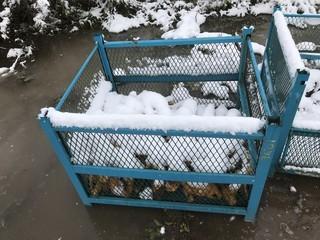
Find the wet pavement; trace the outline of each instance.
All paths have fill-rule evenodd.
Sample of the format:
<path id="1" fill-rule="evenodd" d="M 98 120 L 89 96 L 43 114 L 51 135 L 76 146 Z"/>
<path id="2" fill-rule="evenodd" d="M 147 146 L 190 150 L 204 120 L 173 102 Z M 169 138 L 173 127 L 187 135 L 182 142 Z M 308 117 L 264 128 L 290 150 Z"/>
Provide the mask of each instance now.
<path id="1" fill-rule="evenodd" d="M 29 240 L 46 239 L 61 240 L 72 239 L 233 239 L 320 239 L 320 179 L 315 178 L 278 174 L 268 182 L 256 223 L 245 223 L 242 217 L 233 218 L 229 215 L 213 214 L 113 206 L 99 206 L 87 207 L 82 204 L 39 126 L 36 117 L 41 107 L 52 106 L 63 92 L 81 63 L 92 47 L 92 31 L 70 34 L 59 34 L 53 37 L 38 37 L 34 39 L 39 47 L 35 55 L 36 61 L 25 70 L 16 75 L 0 80 L 0 240 L 23 239 Z M 234 18 L 208 19 L 201 31 L 223 31 L 231 33 L 240 32 L 240 26 L 255 23 L 257 30 L 253 38 L 262 44 L 268 27 L 268 18 L 263 16 L 256 18 L 249 17 L 235 20 Z M 131 30 L 120 34 L 107 34 L 107 38 L 118 39 L 125 39 L 139 36 L 143 39 L 156 38 L 161 35 L 157 28 L 148 27 Z M 159 230 L 163 225 L 166 229 L 165 234 L 160 236 Z M 296 186 L 297 192 L 289 192 L 290 185 Z"/>

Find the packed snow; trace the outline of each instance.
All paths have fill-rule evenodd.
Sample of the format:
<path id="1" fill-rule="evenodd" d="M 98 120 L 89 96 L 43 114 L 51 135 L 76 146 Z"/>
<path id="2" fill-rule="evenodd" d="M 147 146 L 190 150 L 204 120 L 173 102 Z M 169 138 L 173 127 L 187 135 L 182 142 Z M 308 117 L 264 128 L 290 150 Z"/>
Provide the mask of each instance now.
<path id="1" fill-rule="evenodd" d="M 241 113 L 236 109 L 227 109 L 224 105 L 216 106 L 209 104 L 199 104 L 191 97 L 186 88 L 181 85 L 173 89 L 171 96 L 165 97 L 155 92 L 148 91 L 144 91 L 139 94 L 132 92 L 128 95 L 122 95 L 115 92 L 110 92 L 111 86 L 110 82 L 102 81 L 84 119 L 83 114 L 62 113 L 58 112 L 53 109 L 49 109 L 48 115 L 52 121 L 57 126 L 72 126 L 100 128 L 127 128 L 148 129 L 177 130 L 186 130 L 211 131 L 236 132 L 241 131 L 253 133 L 259 130 L 263 125 L 263 121 L 257 119 L 240 117 Z M 225 121 L 234 121 L 231 125 L 225 124 Z M 130 120 L 126 115 L 130 114 Z M 182 116 L 189 116 L 187 118 Z M 123 118 L 123 121 L 119 121 Z M 185 95 L 180 94 L 185 93 Z"/>
<path id="2" fill-rule="evenodd" d="M 285 18 L 282 12 L 277 10 L 274 14 L 274 21 L 277 31 L 278 38 L 281 46 L 282 51 L 287 64 L 288 70 L 291 78 L 295 78 L 294 77 L 297 71 L 297 69 L 301 70 L 305 69 L 305 67 L 299 53 L 291 34 L 287 26 L 287 23 Z"/>
<path id="3" fill-rule="evenodd" d="M 103 76 L 97 74 L 98 86 L 95 90 L 95 94 L 90 101 L 91 103 L 89 108 L 85 114 L 59 112 L 52 108 L 48 108 L 48 116 L 54 126 L 61 126 L 70 127 L 74 126 L 90 128 L 109 128 L 152 129 L 169 130 L 200 131 L 228 132 L 232 133 L 241 132 L 253 133 L 258 131 L 264 126 L 264 121 L 254 118 L 246 117 L 242 117 L 240 111 L 234 108 L 229 109 L 222 104 L 216 106 L 211 103 L 204 104 L 199 102 L 196 98 L 191 97 L 189 90 L 185 87 L 183 83 L 176 84 L 173 88 L 170 96 L 164 96 L 158 93 L 145 90 L 138 94 L 134 90 L 127 95 L 120 94 L 111 90 L 112 86 L 109 81 L 105 81 Z M 217 89 L 221 88 L 223 93 L 225 86 L 218 85 Z M 204 97 L 208 93 L 203 90 Z"/>

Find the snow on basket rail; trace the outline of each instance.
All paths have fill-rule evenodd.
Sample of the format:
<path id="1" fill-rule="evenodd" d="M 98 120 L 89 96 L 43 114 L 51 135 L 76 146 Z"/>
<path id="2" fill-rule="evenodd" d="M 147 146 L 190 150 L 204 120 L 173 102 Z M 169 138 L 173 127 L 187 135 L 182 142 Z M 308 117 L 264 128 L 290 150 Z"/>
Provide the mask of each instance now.
<path id="1" fill-rule="evenodd" d="M 301 58 L 298 50 L 287 26 L 287 23 L 283 14 L 281 11 L 276 11 L 274 14 L 274 20 L 277 31 L 278 36 L 282 51 L 283 51 L 284 57 L 286 61 L 290 76 L 292 78 L 295 76 L 297 69 L 303 70 L 305 67 Z"/>
<path id="2" fill-rule="evenodd" d="M 47 112 L 46 116 L 47 116 L 54 127 L 73 127 L 97 129 L 107 129 L 105 128 L 117 129 L 126 128 L 140 130 L 160 130 L 167 131 L 169 130 L 219 132 L 235 134 L 236 133 L 256 133 L 264 126 L 265 122 L 259 119 L 250 117 L 209 116 L 177 116 L 155 115 L 133 114 L 131 115 L 115 114 L 104 115 L 100 114 L 93 114 L 69 113 L 57 111 L 53 108 L 45 108 L 41 112 Z"/>

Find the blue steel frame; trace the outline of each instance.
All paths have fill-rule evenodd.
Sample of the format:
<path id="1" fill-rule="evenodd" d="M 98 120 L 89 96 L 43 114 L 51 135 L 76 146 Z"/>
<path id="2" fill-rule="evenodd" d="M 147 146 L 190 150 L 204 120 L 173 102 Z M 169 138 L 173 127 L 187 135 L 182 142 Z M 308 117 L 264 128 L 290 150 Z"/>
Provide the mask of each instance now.
<path id="1" fill-rule="evenodd" d="M 48 117 L 44 114 L 39 117 L 40 124 L 51 143 L 53 148 L 83 203 L 89 206 L 96 203 L 103 204 L 111 204 L 144 207 L 149 207 L 220 213 L 244 215 L 246 221 L 254 221 L 274 154 L 277 148 L 276 144 L 280 134 L 280 126 L 273 123 L 268 123 L 265 130 L 253 134 L 243 133 L 196 132 L 176 131 L 166 131 L 165 134 L 160 130 L 152 130 L 114 129 L 96 129 L 57 127 L 53 127 Z M 85 166 L 75 165 L 71 163 L 70 156 L 63 143 L 58 133 L 66 131 L 73 132 L 82 131 L 98 133 L 139 134 L 160 135 L 189 136 L 223 138 L 240 138 L 250 140 L 260 140 L 262 143 L 260 150 L 255 152 L 256 156 L 252 156 L 256 159 L 256 170 L 254 175 L 249 175 L 187 172 L 167 171 L 144 169 L 131 169 L 108 167 Z M 175 202 L 119 198 L 113 197 L 92 197 L 88 195 L 77 174 L 87 174 L 123 177 L 131 177 L 145 179 L 161 179 L 163 180 L 218 183 L 248 184 L 252 186 L 247 207 L 222 206 Z M 107 78 L 112 82 L 116 79 L 112 72 L 107 56 L 102 49 L 102 45 L 107 50 L 108 48 L 160 46 L 165 46 L 206 43 L 225 43 L 242 41 L 243 46 L 242 51 L 253 51 L 249 37 L 251 33 L 252 29 L 244 29 L 243 37 L 222 37 L 194 39 L 160 40 L 140 41 L 118 42 L 104 42 L 102 36 L 95 36 L 95 41 L 96 45 L 70 84 L 57 106 L 56 109 L 59 110 L 77 82 L 81 74 L 96 51 L 98 51 Z M 262 99 L 267 115 L 270 113 L 270 108 L 266 100 L 266 96 L 262 88 L 262 84 L 258 82 L 259 90 L 263 95 Z M 243 108 L 248 105 L 245 88 L 240 90 L 242 96 L 240 100 L 244 102 Z M 242 63 L 238 77 L 243 80 L 245 68 Z M 258 70 L 254 55 L 250 53 L 251 58 L 254 63 L 254 72 L 257 74 Z M 247 53 L 241 53 L 241 62 L 247 62 Z M 218 80 L 212 77 L 211 81 Z M 262 80 L 257 75 L 258 81 Z"/>
<path id="2" fill-rule="evenodd" d="M 313 136 L 313 137 L 320 138 L 320 131 L 308 129 L 298 128 L 292 127 L 290 130 L 291 134 L 289 135 L 305 136 L 305 134 L 309 134 Z M 280 170 L 287 173 L 292 174 L 304 175 L 314 177 L 320 177 L 320 174 L 318 173 L 304 171 L 294 170 L 290 170 L 282 168 Z M 290 141 L 292 141 L 290 137 L 289 137 L 286 143 L 280 162 L 280 167 L 285 167 L 286 154 L 287 154 L 289 146 L 290 146 Z"/>
<path id="3" fill-rule="evenodd" d="M 281 170 L 282 162 L 284 158 L 287 151 L 287 147 L 289 144 L 290 139 L 288 137 L 291 130 L 293 132 L 292 125 L 294 118 L 305 88 L 305 83 L 309 77 L 309 73 L 305 71 L 300 71 L 298 70 L 295 77 L 293 86 L 287 99 L 284 112 L 279 114 L 280 125 L 282 125 L 280 137 L 278 141 L 278 145 L 273 161 L 270 171 L 269 175 L 272 176 L 277 169 Z M 320 60 L 320 53 L 299 52 L 302 59 L 311 60 Z M 320 14 L 284 14 L 285 17 L 293 17 L 316 18 L 320 18 Z M 267 47 L 270 42 L 272 31 L 274 31 L 276 27 L 275 26 L 273 17 L 272 17 L 268 33 L 267 42 Z M 270 76 L 269 69 L 265 65 L 265 61 L 264 62 L 264 69 L 267 73 L 268 76 Z M 281 6 L 277 6 L 274 8 L 274 12 L 281 11 Z M 268 52 L 265 52 L 264 58 L 265 60 Z M 303 129 L 300 130 L 303 131 Z"/>
<path id="4" fill-rule="evenodd" d="M 273 114 L 278 120 L 281 127 L 280 130 L 281 134 L 279 136 L 276 150 L 272 161 L 272 165 L 270 169 L 269 176 L 272 176 L 279 167 L 281 156 L 284 150 L 289 133 L 297 110 L 298 106 L 303 94 L 305 87 L 305 82 L 309 79 L 309 74 L 307 71 L 303 71 L 297 70 L 296 74 L 293 80 L 293 84 L 290 91 L 289 95 L 286 100 L 284 109 L 281 113 L 277 106 L 276 97 L 274 92 L 271 96 L 266 97 L 271 101 L 271 110 Z M 276 32 L 276 27 L 274 23 L 274 18 L 272 17 L 268 32 L 266 52 L 264 53 L 262 71 L 265 71 L 265 79 L 262 80 L 268 83 L 272 87 L 271 79 L 271 75 L 268 62 L 267 63 L 268 50 L 271 44 L 272 44 L 269 40 L 274 32 Z M 274 9 L 274 12 L 281 11 L 281 7 L 277 5 Z"/>
<path id="5" fill-rule="evenodd" d="M 308 176 L 319 177 L 319 174 L 314 173 L 302 172 L 295 170 L 286 170 L 282 168 L 284 166 L 285 160 L 287 154 L 291 139 L 289 133 L 291 132 L 293 136 L 295 133 L 299 135 L 302 133 L 311 133 L 315 135 L 313 136 L 319 136 L 320 138 L 320 131 L 311 130 L 307 129 L 293 128 L 294 127 L 290 128 L 288 132 L 288 136 L 286 140 L 285 146 L 282 153 L 281 158 L 279 158 L 279 169 L 287 173 L 294 174 L 306 175 Z M 311 60 L 319 60 L 320 62 L 320 53 L 302 52 L 301 50 L 300 55 L 302 59 Z M 285 17 L 291 17 L 300 18 L 298 17 L 305 18 L 320 18 L 320 14 L 284 14 Z"/>

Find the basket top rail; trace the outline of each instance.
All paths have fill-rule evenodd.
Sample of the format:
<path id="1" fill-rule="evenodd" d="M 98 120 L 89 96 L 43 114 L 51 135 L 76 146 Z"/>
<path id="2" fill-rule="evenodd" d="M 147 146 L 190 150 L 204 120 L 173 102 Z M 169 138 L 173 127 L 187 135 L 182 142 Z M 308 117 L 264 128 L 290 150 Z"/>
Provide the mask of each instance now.
<path id="1" fill-rule="evenodd" d="M 44 108 L 39 115 L 39 118 L 48 118 L 55 129 L 61 131 L 84 131 L 107 132 L 114 131 L 114 133 L 126 134 L 130 133 L 141 134 L 162 134 L 167 135 L 171 134 L 185 136 L 183 135 L 206 136 L 215 136 L 219 137 L 226 136 L 234 138 L 247 138 L 260 139 L 265 135 L 260 131 L 264 127 L 265 121 L 256 118 L 248 117 L 242 117 L 212 116 L 208 117 L 192 116 L 187 117 L 183 116 L 146 115 L 138 115 L 134 114 L 130 116 L 113 114 L 114 115 L 103 115 L 60 112 L 53 108 Z"/>
<path id="2" fill-rule="evenodd" d="M 294 13 L 284 13 L 284 16 L 287 17 L 294 17 L 309 18 L 320 18 L 320 14 L 304 14 L 306 13 L 301 14 L 297 13 L 293 14 Z"/>
<path id="3" fill-rule="evenodd" d="M 241 42 L 241 36 L 220 36 L 218 37 L 211 37 L 199 38 L 177 39 L 170 39 L 152 40 L 148 40 L 126 41 L 105 41 L 104 43 L 104 47 L 107 48 L 121 48 L 142 47 L 149 47 L 170 46 L 186 45 L 203 44 L 208 44 L 229 43 L 237 43 Z"/>

